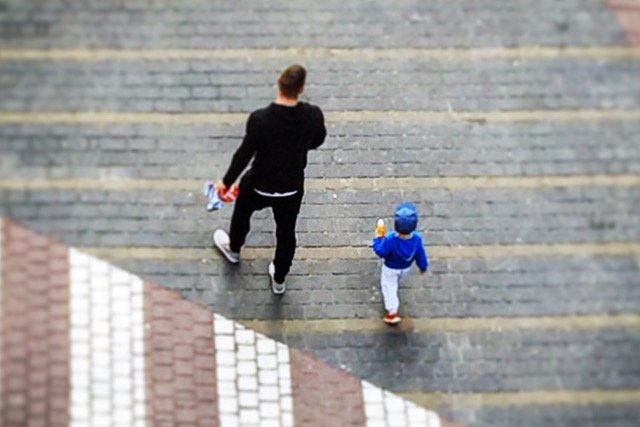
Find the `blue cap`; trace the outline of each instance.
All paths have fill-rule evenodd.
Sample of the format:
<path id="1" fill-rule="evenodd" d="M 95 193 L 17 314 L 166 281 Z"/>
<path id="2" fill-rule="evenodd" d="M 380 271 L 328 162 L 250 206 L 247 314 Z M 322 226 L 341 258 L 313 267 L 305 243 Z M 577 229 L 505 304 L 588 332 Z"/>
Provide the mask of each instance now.
<path id="1" fill-rule="evenodd" d="M 403 234 L 408 234 L 414 231 L 417 227 L 418 217 L 417 208 L 413 203 L 409 202 L 405 202 L 397 206 L 395 213 L 395 220 L 394 227 L 397 232 Z"/>

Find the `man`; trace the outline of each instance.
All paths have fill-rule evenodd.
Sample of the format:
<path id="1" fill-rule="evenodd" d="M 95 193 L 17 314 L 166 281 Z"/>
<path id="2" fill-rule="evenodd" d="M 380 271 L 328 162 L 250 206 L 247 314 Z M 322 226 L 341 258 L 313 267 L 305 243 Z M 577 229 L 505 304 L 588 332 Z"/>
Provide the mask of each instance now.
<path id="1" fill-rule="evenodd" d="M 250 229 L 250 219 L 253 212 L 269 207 L 273 210 L 276 227 L 276 245 L 275 256 L 268 268 L 272 291 L 276 294 L 282 294 L 286 291 L 285 278 L 290 269 L 296 248 L 295 228 L 304 192 L 304 172 L 307 162 L 307 152 L 320 146 L 324 141 L 326 133 L 322 111 L 316 106 L 298 100 L 303 91 L 307 72 L 301 65 L 292 65 L 282 72 L 278 80 L 278 95 L 276 101 L 265 108 L 254 111 L 248 118 L 245 137 L 233 157 L 228 170 L 218 187 L 219 194 L 224 195 L 231 187 L 250 161 L 254 159 L 250 169 L 242 178 L 239 187 L 239 193 L 232 216 L 229 234 L 219 229 L 214 232 L 213 238 L 216 246 L 230 263 L 237 264 L 240 260 L 240 250 Z"/>

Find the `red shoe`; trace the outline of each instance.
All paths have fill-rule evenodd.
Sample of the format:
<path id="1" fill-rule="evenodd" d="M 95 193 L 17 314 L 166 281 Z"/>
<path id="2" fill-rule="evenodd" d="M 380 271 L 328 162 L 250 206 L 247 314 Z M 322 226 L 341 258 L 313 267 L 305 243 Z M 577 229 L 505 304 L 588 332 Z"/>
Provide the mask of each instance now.
<path id="1" fill-rule="evenodd" d="M 403 319 L 398 315 L 397 311 L 396 313 L 389 313 L 384 316 L 384 322 L 392 325 L 400 323 Z"/>

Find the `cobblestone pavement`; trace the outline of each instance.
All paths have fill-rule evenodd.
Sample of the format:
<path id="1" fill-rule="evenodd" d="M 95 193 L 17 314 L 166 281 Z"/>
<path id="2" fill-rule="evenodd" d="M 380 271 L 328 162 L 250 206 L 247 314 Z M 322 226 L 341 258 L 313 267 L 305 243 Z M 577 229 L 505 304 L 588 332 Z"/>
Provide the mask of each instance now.
<path id="1" fill-rule="evenodd" d="M 217 350 L 217 331 L 202 324 L 242 325 L 293 347 L 288 361 L 310 367 L 324 363 L 347 370 L 363 380 L 332 381 L 344 396 L 368 395 L 368 383 L 392 391 L 449 419 L 473 426 L 638 426 L 640 415 L 640 83 L 640 4 L 639 0 L 437 1 L 222 2 L 151 0 L 26 1 L 0 0 L 0 213 L 79 250 L 70 260 L 102 258 L 142 278 L 115 292 L 131 295 L 131 311 L 140 299 L 159 310 L 146 310 L 144 319 L 116 316 L 118 325 L 159 351 L 159 366 L 167 361 L 175 342 L 185 355 L 203 355 L 181 373 L 190 390 L 176 394 L 179 385 L 161 369 L 150 373 L 146 359 L 144 393 L 162 404 L 130 409 L 129 416 L 183 425 L 189 417 L 221 420 L 226 414 L 205 403 L 169 422 L 158 409 L 173 408 L 167 397 L 211 403 L 216 396 L 199 393 L 201 363 Z M 309 68 L 306 98 L 325 108 L 329 137 L 319 151 L 310 154 L 305 199 L 298 225 L 299 247 L 285 298 L 273 298 L 265 274 L 274 242 L 271 213 L 257 214 L 241 266 L 229 268 L 211 248 L 211 229 L 228 226 L 231 208 L 208 214 L 199 193 L 203 180 L 221 176 L 242 136 L 247 113 L 272 100 L 277 72 L 296 61 Z M 377 217 L 389 218 L 400 200 L 416 201 L 433 264 L 428 276 L 409 275 L 401 291 L 401 311 L 406 320 L 400 328 L 389 329 L 381 323 L 382 307 L 378 286 L 379 264 L 368 246 Z M 67 351 L 111 350 L 113 342 L 90 338 L 77 345 L 57 336 L 86 318 L 66 317 L 46 301 L 64 298 L 64 261 L 52 262 L 55 272 L 45 299 L 38 281 L 18 290 L 34 320 L 52 316 L 47 340 L 10 348 L 16 360 L 41 348 L 56 347 L 33 363 L 44 370 L 69 357 Z M 301 426 L 330 411 L 316 390 L 285 403 Z M 96 319 L 112 319 L 123 304 L 97 309 Z M 347 399 L 342 409 L 362 422 L 367 402 L 353 412 Z M 116 369 L 135 372 L 140 362 L 132 357 Z M 140 397 L 135 375 L 125 399 Z M 97 406 L 116 404 L 101 388 Z M 9 320 L 3 307 L 3 331 L 24 320 Z M 314 384 L 317 368 L 297 375 Z M 60 364 L 50 378 L 69 378 Z M 70 399 L 84 399 L 89 390 L 79 388 Z M 175 332 L 190 321 L 196 326 L 189 332 Z M 65 255 L 53 244 L 51 259 Z M 52 380 L 46 387 L 70 387 Z M 152 330 L 137 331 L 143 320 Z M 238 394 L 224 398 L 253 400 Z"/>

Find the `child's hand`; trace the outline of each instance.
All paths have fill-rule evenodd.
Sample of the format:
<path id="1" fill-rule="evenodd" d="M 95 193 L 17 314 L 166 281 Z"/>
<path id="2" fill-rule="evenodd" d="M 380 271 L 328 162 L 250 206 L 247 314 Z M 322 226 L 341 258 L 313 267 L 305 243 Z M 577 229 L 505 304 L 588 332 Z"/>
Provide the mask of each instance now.
<path id="1" fill-rule="evenodd" d="M 377 224 L 375 231 L 376 238 L 377 237 L 385 237 L 386 233 L 386 227 L 383 219 L 378 219 Z"/>

